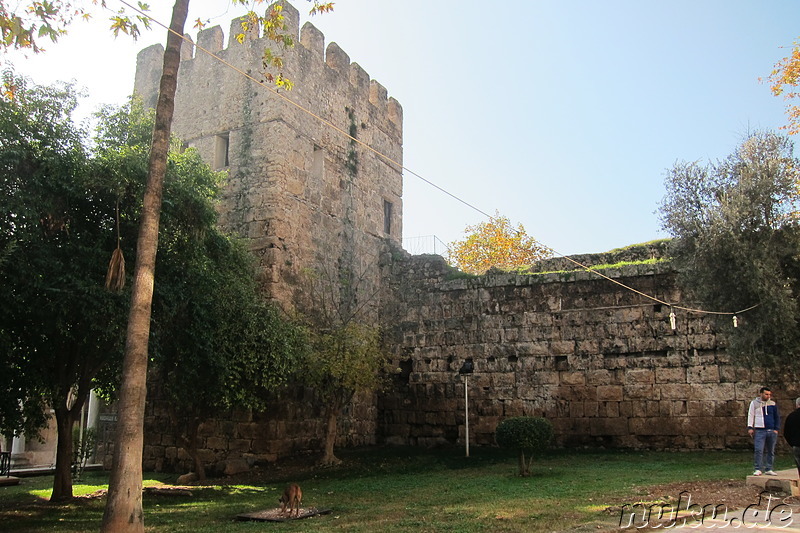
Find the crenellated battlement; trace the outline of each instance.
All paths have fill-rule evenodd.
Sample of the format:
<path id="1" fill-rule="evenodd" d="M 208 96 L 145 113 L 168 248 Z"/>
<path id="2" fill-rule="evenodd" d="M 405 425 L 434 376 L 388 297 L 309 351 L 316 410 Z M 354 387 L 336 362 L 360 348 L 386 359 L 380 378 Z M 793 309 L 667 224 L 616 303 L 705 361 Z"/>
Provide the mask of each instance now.
<path id="1" fill-rule="evenodd" d="M 268 48 L 279 54 L 287 56 L 287 70 L 301 69 L 307 72 L 320 72 L 326 67 L 340 74 L 343 80 L 348 80 L 354 91 L 363 95 L 368 102 L 386 114 L 386 118 L 400 130 L 402 129 L 402 107 L 396 99 L 388 96 L 388 92 L 384 86 L 374 79 L 357 63 L 351 63 L 350 56 L 333 41 L 325 47 L 325 35 L 309 21 L 300 28 L 299 23 L 300 19 L 298 10 L 289 3 L 284 3 L 283 14 L 285 18 L 286 33 L 291 36 L 295 44 L 295 48 L 285 49 L 261 35 L 259 27 L 250 27 L 244 34 L 244 40 L 241 44 L 236 37 L 242 33 L 242 17 L 231 20 L 226 47 L 224 32 L 219 25 L 199 30 L 195 42 L 190 35 L 186 35 L 181 51 L 181 62 L 197 62 L 217 61 L 206 52 L 217 55 L 227 61 L 233 62 L 245 56 L 252 60 L 253 50 L 263 51 Z M 137 77 L 135 83 L 136 92 L 154 103 L 158 88 L 158 77 L 154 73 L 159 73 L 164 50 L 162 45 L 155 44 L 140 51 L 137 57 Z M 292 65 L 290 59 L 296 57 L 302 57 L 303 65 Z M 249 74 L 258 73 L 251 68 Z M 297 77 L 286 76 L 293 80 Z"/>

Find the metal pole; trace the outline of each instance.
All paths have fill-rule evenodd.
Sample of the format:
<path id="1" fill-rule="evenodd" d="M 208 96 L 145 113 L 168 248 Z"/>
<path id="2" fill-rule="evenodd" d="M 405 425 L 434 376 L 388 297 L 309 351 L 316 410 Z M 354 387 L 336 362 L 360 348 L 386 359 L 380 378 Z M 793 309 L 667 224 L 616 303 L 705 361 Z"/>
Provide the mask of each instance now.
<path id="1" fill-rule="evenodd" d="M 469 457 L 469 424 L 468 391 L 468 379 L 469 375 L 465 373 L 465 439 L 466 453 L 466 457 Z"/>

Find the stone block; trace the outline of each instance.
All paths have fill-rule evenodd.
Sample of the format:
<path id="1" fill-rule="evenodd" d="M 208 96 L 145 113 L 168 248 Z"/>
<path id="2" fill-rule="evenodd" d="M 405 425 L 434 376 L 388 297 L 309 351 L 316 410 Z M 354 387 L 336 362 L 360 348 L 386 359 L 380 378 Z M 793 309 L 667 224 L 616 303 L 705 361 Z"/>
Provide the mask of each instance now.
<path id="1" fill-rule="evenodd" d="M 564 398 L 573 401 L 593 401 L 597 400 L 597 388 L 589 386 L 563 386 L 558 388 L 557 393 L 558 397 Z"/>
<path id="2" fill-rule="evenodd" d="M 206 447 L 215 450 L 228 450 L 228 439 L 224 437 L 214 436 L 206 438 Z"/>
<path id="3" fill-rule="evenodd" d="M 672 404 L 671 411 L 674 416 L 688 416 L 688 402 L 681 400 L 674 400 L 670 402 Z"/>
<path id="4" fill-rule="evenodd" d="M 661 398 L 665 399 L 680 400 L 688 400 L 693 398 L 693 389 L 691 385 L 680 383 L 668 383 L 659 386 Z"/>
<path id="5" fill-rule="evenodd" d="M 231 439 L 228 444 L 228 451 L 232 453 L 241 453 L 249 451 L 251 446 L 251 440 L 247 439 Z"/>
<path id="6" fill-rule="evenodd" d="M 495 387 L 514 387 L 516 383 L 516 374 L 511 372 L 504 373 L 496 373 L 491 376 L 492 380 L 492 385 Z"/>
<path id="7" fill-rule="evenodd" d="M 606 352 L 603 361 L 603 367 L 608 370 L 615 371 L 625 369 L 627 368 L 627 359 L 624 357 L 611 355 L 612 352 Z"/>
<path id="8" fill-rule="evenodd" d="M 240 423 L 235 424 L 234 436 L 245 439 L 251 439 L 256 438 L 259 434 L 259 424 L 251 422 L 249 423 Z"/>
<path id="9" fill-rule="evenodd" d="M 605 401 L 603 402 L 598 402 L 598 412 L 597 416 L 601 417 L 610 418 L 620 418 L 620 402 L 610 401 Z"/>
<path id="10" fill-rule="evenodd" d="M 613 385 L 616 380 L 616 376 L 614 372 L 606 369 L 597 369 L 595 370 L 588 370 L 586 373 L 587 379 L 587 383 L 591 385 Z"/>
<path id="11" fill-rule="evenodd" d="M 655 383 L 655 374 L 653 370 L 645 369 L 630 369 L 625 374 L 624 378 L 626 384 L 650 384 Z"/>
<path id="12" fill-rule="evenodd" d="M 623 401 L 623 387 L 616 385 L 601 385 L 596 388 L 597 400 L 600 401 Z"/>
<path id="13" fill-rule="evenodd" d="M 591 355 L 600 353 L 600 344 L 598 340 L 592 339 L 588 340 L 584 339 L 585 340 L 578 340 L 576 344 L 575 351 L 578 354 L 587 354 Z"/>
<path id="14" fill-rule="evenodd" d="M 690 417 L 705 417 L 711 415 L 713 415 L 716 409 L 716 402 L 712 402 L 697 400 L 689 400 L 685 403 L 687 404 L 687 415 Z"/>
<path id="15" fill-rule="evenodd" d="M 556 385 L 561 383 L 560 377 L 560 373 L 556 371 L 543 371 L 541 372 L 537 372 L 533 377 L 533 383 L 544 386 L 551 385 Z"/>
<path id="16" fill-rule="evenodd" d="M 242 459 L 230 459 L 225 462 L 223 473 L 227 476 L 231 476 L 250 471 L 250 468 L 246 460 Z"/>
<path id="17" fill-rule="evenodd" d="M 687 383 L 719 383 L 720 379 L 719 368 L 716 366 L 701 365 L 703 366 L 692 366 L 687 369 Z"/>
<path id="18" fill-rule="evenodd" d="M 659 417 L 649 417 L 647 418 L 636 418 L 629 421 L 630 430 L 631 434 L 642 436 L 684 435 L 683 420 Z"/>
<path id="19" fill-rule="evenodd" d="M 670 416 L 674 416 L 675 414 L 673 411 L 673 403 L 677 403 L 669 400 L 662 400 L 658 402 L 658 412 L 659 416 L 663 416 L 665 417 Z"/>
<path id="20" fill-rule="evenodd" d="M 660 399 L 661 395 L 659 389 L 655 389 L 653 385 L 645 384 L 631 384 L 623 386 L 623 398 L 631 400 Z"/>
<path id="21" fill-rule="evenodd" d="M 706 384 L 691 384 L 691 398 L 710 401 L 726 400 L 735 396 L 735 384 L 731 383 L 719 383 L 714 385 Z"/>
<path id="22" fill-rule="evenodd" d="M 655 368 L 655 383 L 686 383 L 686 368 Z"/>
<path id="23" fill-rule="evenodd" d="M 737 382 L 736 372 L 736 368 L 729 365 L 725 365 L 719 367 L 720 382 Z"/>
<path id="24" fill-rule="evenodd" d="M 619 418 L 594 418 L 588 420 L 591 435 L 596 435 L 600 436 L 607 435 L 627 435 L 629 431 L 629 425 L 627 420 Z"/>
<path id="25" fill-rule="evenodd" d="M 555 355 L 572 355 L 575 351 L 575 341 L 550 341 L 550 352 Z"/>
<path id="26" fill-rule="evenodd" d="M 595 417 L 599 416 L 599 410 L 600 402 L 596 401 L 585 401 L 584 404 L 584 417 Z"/>
<path id="27" fill-rule="evenodd" d="M 687 435 L 719 435 L 724 434 L 725 428 L 724 424 L 717 423 L 714 417 L 687 417 L 684 426 L 684 430 Z"/>
<path id="28" fill-rule="evenodd" d="M 565 372 L 560 372 L 559 375 L 560 383 L 564 385 L 586 385 L 586 374 L 582 372 L 571 372 L 567 371 Z"/>

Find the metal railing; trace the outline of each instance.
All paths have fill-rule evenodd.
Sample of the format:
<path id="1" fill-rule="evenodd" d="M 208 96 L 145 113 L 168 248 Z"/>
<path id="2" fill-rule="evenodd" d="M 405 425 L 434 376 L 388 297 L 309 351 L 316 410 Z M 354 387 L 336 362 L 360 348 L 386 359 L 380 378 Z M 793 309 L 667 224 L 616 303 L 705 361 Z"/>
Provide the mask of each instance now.
<path id="1" fill-rule="evenodd" d="M 404 249 L 413 255 L 428 254 L 435 254 L 447 257 L 449 247 L 435 235 L 426 235 L 428 236 L 407 237 L 402 240 Z"/>

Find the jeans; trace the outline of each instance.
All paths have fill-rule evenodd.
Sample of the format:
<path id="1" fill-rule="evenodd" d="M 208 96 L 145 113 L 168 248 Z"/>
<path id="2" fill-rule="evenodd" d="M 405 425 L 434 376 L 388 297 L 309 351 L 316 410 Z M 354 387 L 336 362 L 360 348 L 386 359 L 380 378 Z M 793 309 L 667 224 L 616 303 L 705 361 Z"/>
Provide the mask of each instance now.
<path id="1" fill-rule="evenodd" d="M 754 470 L 769 471 L 773 469 L 773 465 L 775 452 L 775 448 L 777 441 L 777 434 L 774 430 L 760 429 L 754 429 Z"/>

